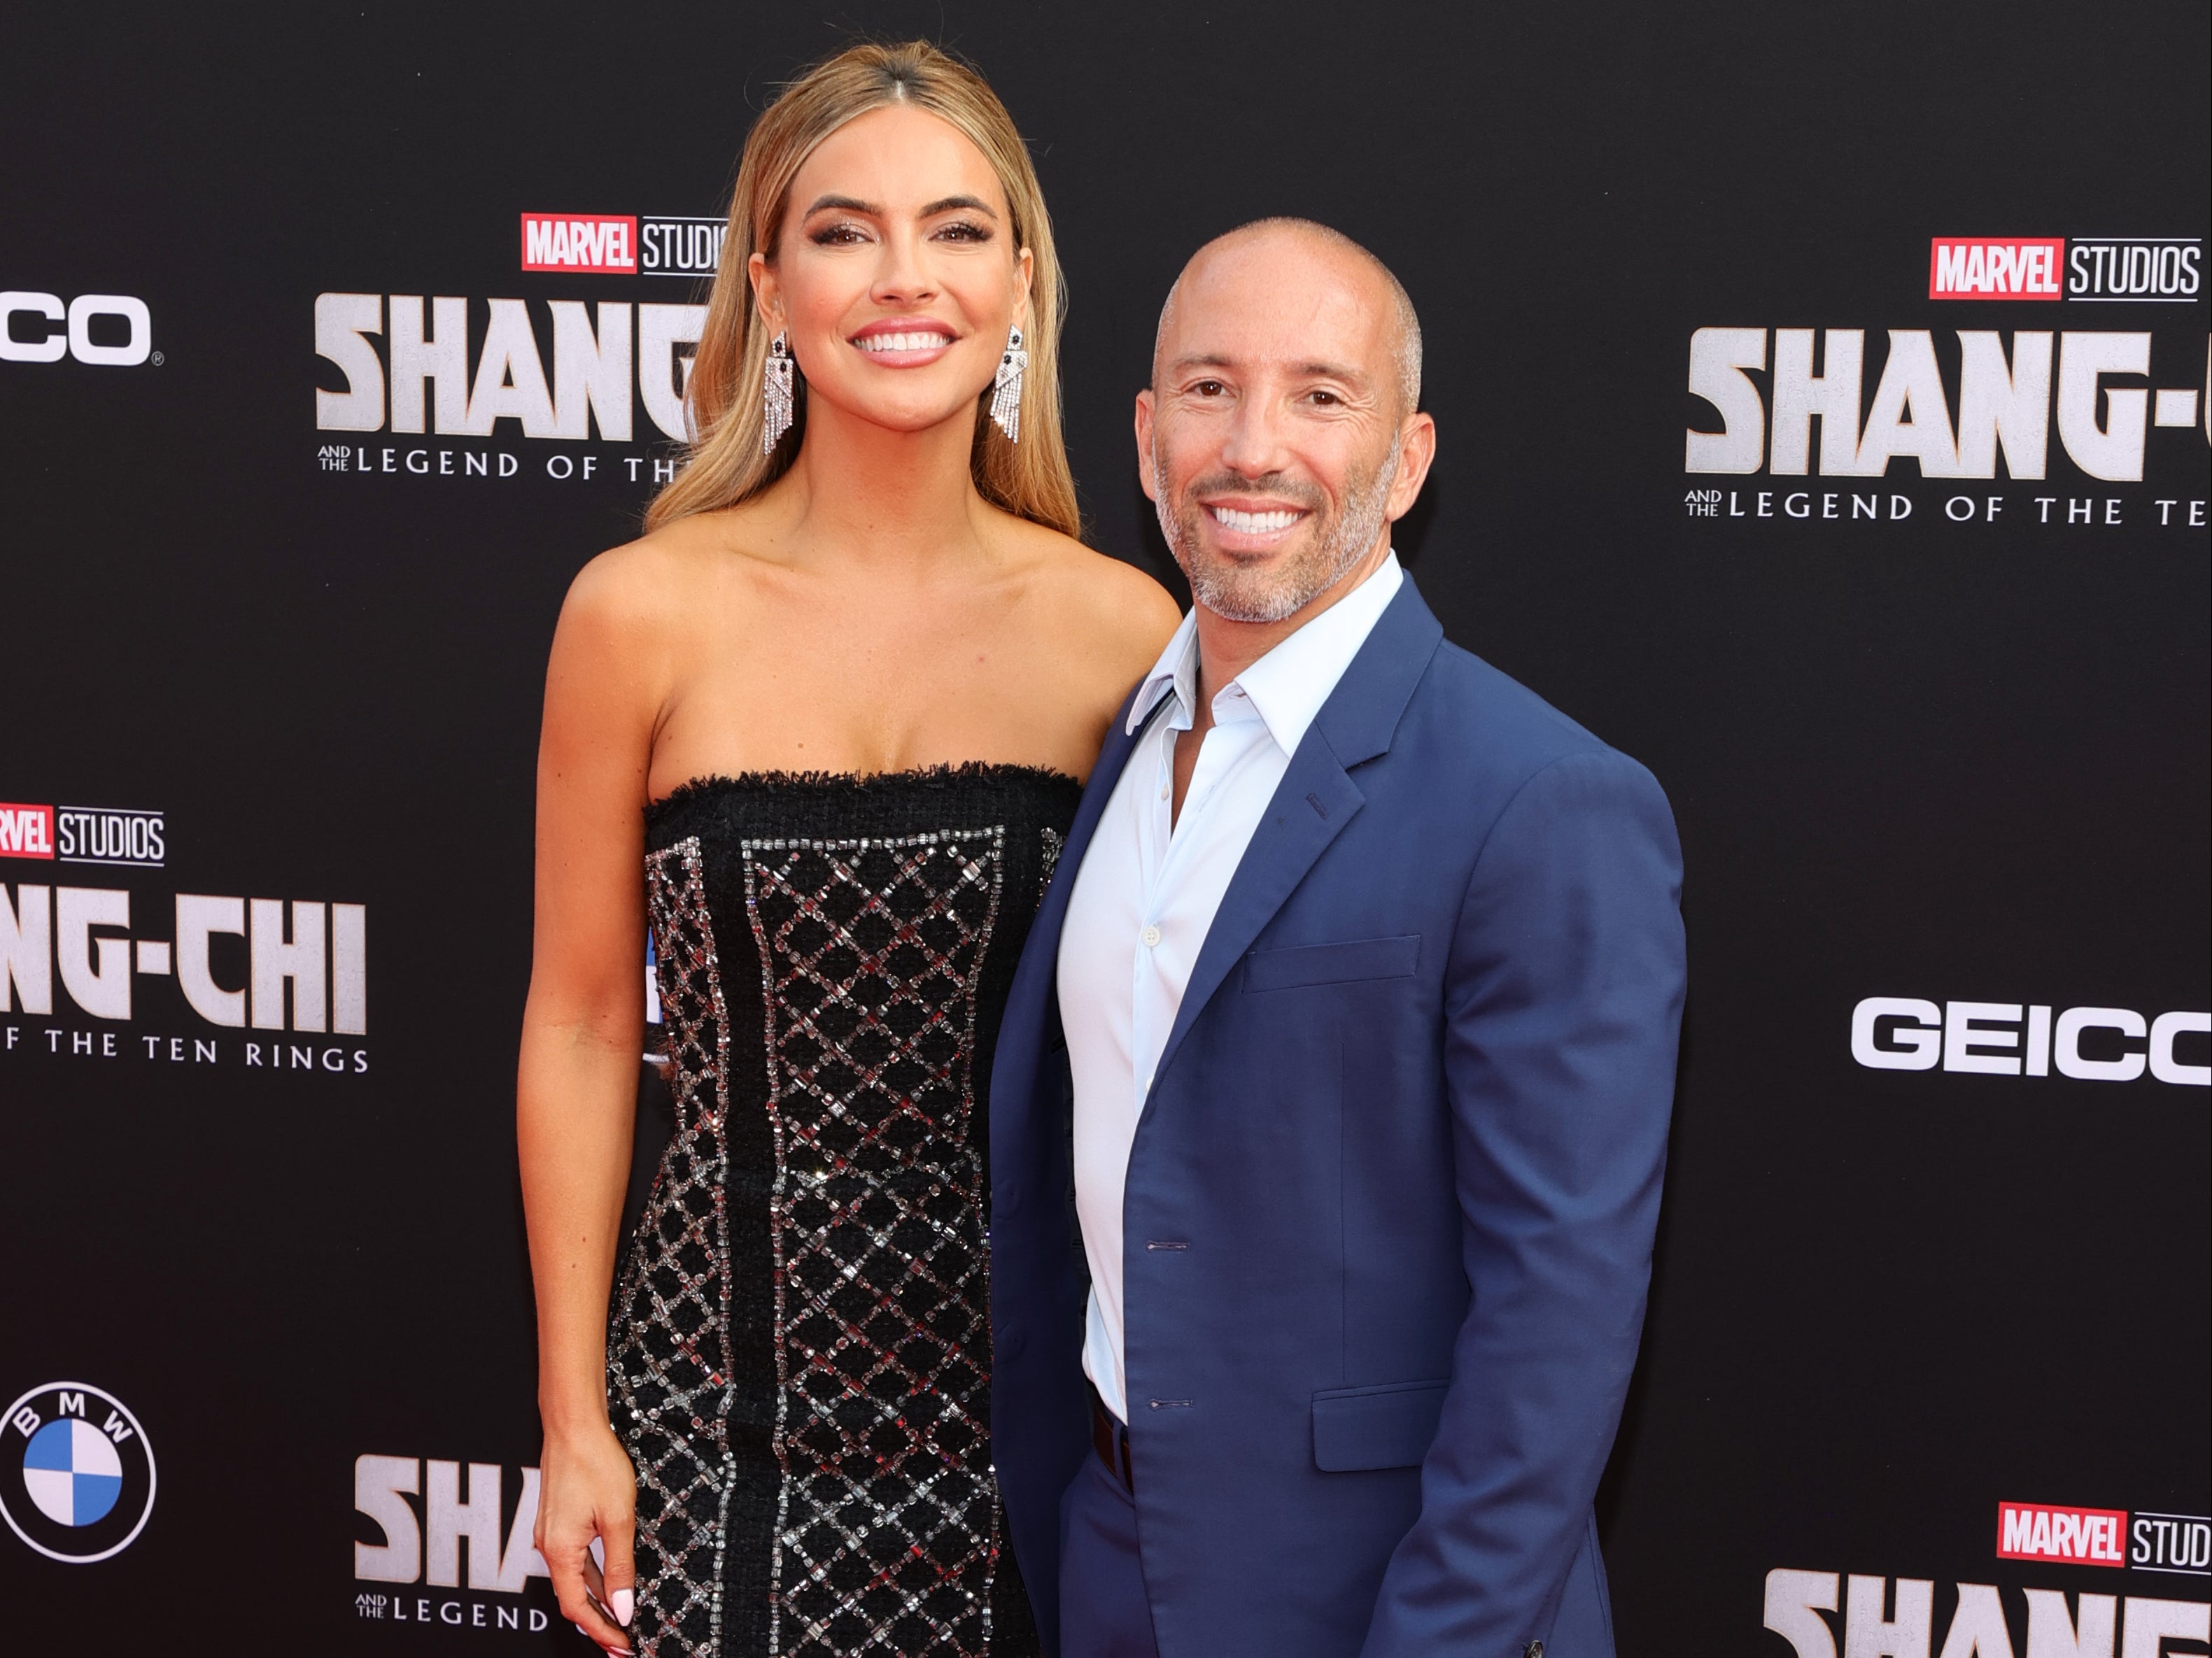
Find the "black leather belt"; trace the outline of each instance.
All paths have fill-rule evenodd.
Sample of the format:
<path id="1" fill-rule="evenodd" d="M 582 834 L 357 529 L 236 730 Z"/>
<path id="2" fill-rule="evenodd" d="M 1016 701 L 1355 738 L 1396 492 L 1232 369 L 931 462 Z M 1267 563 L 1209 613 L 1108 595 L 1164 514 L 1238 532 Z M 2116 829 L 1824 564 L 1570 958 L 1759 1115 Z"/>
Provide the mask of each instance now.
<path id="1" fill-rule="evenodd" d="M 1086 1379 L 1086 1389 L 1090 1404 L 1093 1446 L 1099 1458 L 1133 1495 L 1133 1470 L 1130 1457 L 1128 1434 L 1126 1426 L 1114 1416 Z"/>

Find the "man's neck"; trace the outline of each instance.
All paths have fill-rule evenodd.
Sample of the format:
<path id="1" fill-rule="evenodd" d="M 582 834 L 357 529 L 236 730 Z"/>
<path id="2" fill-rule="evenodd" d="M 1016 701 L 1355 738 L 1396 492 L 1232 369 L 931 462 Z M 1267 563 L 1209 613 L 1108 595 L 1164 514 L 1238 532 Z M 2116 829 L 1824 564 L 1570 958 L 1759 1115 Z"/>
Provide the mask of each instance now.
<path id="1" fill-rule="evenodd" d="M 1212 697 L 1273 648 L 1359 587 L 1390 556 L 1392 541 L 1387 531 L 1368 553 L 1334 584 L 1290 616 L 1271 623 L 1237 622 L 1219 616 L 1200 603 L 1194 604 L 1200 667 L 1198 707 L 1194 713 L 1200 732 L 1210 726 Z"/>
<path id="2" fill-rule="evenodd" d="M 1200 604 L 1194 605 L 1200 657 L 1199 693 L 1191 727 L 1176 734 L 1172 771 L 1171 826 L 1179 820 L 1202 744 L 1213 722 L 1213 696 L 1271 649 L 1358 588 L 1389 558 L 1392 548 L 1387 532 L 1370 552 L 1328 588 L 1291 615 L 1271 623 L 1239 623 L 1224 618 Z"/>

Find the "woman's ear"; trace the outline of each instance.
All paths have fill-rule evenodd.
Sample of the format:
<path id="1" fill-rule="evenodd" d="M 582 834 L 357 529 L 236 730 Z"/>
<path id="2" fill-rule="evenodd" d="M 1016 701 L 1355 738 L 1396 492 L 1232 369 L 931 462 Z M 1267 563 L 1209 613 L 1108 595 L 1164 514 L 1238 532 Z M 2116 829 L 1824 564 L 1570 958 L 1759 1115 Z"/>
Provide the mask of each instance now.
<path id="1" fill-rule="evenodd" d="M 748 275 L 752 289 L 757 314 L 772 336 L 783 331 L 782 309 L 776 273 L 760 252 L 755 252 L 749 257 Z"/>
<path id="2" fill-rule="evenodd" d="M 1026 333 L 1033 331 L 1033 318 L 1030 305 L 1035 265 L 1034 256 L 1030 249 L 1025 246 L 1021 249 L 1017 260 L 1016 276 L 1017 293 L 1014 311 L 1018 324 L 1022 326 Z"/>

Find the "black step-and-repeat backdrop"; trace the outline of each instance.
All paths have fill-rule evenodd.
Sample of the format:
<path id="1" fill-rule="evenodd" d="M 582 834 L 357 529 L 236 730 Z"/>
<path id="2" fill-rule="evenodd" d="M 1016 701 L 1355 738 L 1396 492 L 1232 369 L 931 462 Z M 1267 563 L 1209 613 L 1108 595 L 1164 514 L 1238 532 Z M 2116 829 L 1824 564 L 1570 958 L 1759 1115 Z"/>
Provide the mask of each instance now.
<path id="1" fill-rule="evenodd" d="M 1820 1658 L 2142 1658 L 2204 1651 L 2212 1576 L 2212 1224 L 2207 272 L 2211 39 L 2203 4 L 1606 7 L 1231 3 L 403 7 L 363 1 L 258 9 L 20 5 L 0 36 L 0 1643 L 13 1652 L 580 1653 L 528 1542 L 536 1499 L 533 1337 L 511 1127 L 513 1064 L 529 951 L 532 763 L 544 650 L 566 583 L 671 474 L 684 376 L 739 143 L 780 79 L 858 29 L 942 39 L 991 76 L 1034 147 L 1069 270 L 1068 429 L 1096 545 L 1171 577 L 1135 482 L 1128 416 L 1166 284 L 1198 241 L 1260 214 L 1319 216 L 1376 249 L 1421 308 L 1442 457 L 1401 544 L 1450 633 L 1655 769 L 1681 821 L 1693 982 L 1652 1318 L 1601 1510 L 1622 1652 Z"/>

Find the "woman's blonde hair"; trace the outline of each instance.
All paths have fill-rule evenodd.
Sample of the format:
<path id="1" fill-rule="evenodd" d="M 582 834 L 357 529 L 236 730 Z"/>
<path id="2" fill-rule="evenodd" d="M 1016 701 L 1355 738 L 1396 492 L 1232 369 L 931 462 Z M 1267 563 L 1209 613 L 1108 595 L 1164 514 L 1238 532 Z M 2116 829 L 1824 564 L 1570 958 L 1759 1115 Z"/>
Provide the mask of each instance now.
<path id="1" fill-rule="evenodd" d="M 755 251 L 775 261 L 793 181 L 806 158 L 830 135 L 860 115 L 894 104 L 911 105 L 945 121 L 973 143 L 994 167 L 1008 204 L 1013 245 L 1030 249 L 1033 260 L 1018 444 L 1009 442 L 985 416 L 989 386 L 978 400 L 970 466 L 979 494 L 1006 511 L 1073 537 L 1080 531 L 1078 501 L 1063 443 L 1058 360 L 1065 288 L 1042 194 L 1025 146 L 1003 104 L 977 72 L 926 41 L 856 45 L 808 70 L 763 112 L 746 139 L 729 213 L 727 229 L 685 396 L 691 439 L 686 464 L 651 502 L 645 518 L 649 530 L 691 514 L 738 505 L 761 492 L 791 467 L 804 433 L 805 399 L 800 392 L 794 426 L 769 452 L 763 452 L 764 378 L 769 337 L 756 310 L 748 266 Z"/>

